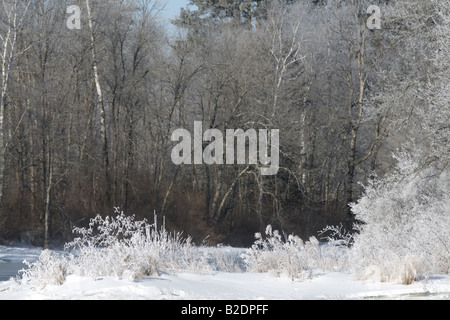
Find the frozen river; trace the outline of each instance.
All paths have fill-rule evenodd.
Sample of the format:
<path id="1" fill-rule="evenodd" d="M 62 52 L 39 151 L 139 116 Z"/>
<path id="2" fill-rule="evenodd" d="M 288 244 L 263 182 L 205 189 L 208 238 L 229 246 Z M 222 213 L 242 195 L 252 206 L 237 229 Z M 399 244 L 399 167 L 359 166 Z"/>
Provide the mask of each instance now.
<path id="1" fill-rule="evenodd" d="M 26 265 L 21 262 L 12 261 L 4 260 L 0 260 L 0 282 L 9 280 L 11 277 L 15 277 L 18 273 L 19 270 L 23 269 Z"/>
<path id="2" fill-rule="evenodd" d="M 29 261 L 33 261 L 37 260 L 41 252 L 41 248 L 36 248 L 23 245 L 18 245 L 14 246 L 0 246 L 0 281 L 6 281 L 13 277 L 17 276 L 19 270 L 26 268 L 26 265 L 22 262 L 25 260 Z"/>

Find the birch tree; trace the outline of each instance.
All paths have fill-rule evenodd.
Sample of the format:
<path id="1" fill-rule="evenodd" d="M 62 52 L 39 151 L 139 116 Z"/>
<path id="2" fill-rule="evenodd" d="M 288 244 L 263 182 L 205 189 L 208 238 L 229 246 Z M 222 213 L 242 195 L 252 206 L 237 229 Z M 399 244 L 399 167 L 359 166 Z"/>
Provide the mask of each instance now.
<path id="1" fill-rule="evenodd" d="M 102 143 L 102 166 L 104 170 L 106 180 L 107 196 L 107 200 L 110 201 L 111 199 L 111 194 L 110 163 L 109 154 L 108 139 L 106 127 L 106 121 L 105 104 L 106 104 L 103 93 L 98 67 L 98 62 L 97 47 L 96 38 L 94 30 L 94 19 L 93 14 L 89 0 L 85 0 L 86 7 L 88 23 L 90 35 L 90 42 L 92 62 L 93 73 L 98 102 L 97 105 L 99 109 L 100 113 L 100 132 Z"/>

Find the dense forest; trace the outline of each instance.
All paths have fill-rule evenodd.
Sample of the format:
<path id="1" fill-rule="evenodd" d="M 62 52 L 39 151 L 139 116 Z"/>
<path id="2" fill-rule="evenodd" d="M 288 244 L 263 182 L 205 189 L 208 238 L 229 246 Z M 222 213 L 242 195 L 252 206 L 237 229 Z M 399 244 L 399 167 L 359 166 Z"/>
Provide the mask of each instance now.
<path id="1" fill-rule="evenodd" d="M 3 0 L 0 4 L 1 135 L 0 170 L 0 242 L 21 241 L 43 246 L 71 239 L 73 228 L 86 225 L 96 214 L 111 215 L 117 206 L 127 214 L 152 221 L 154 213 L 166 222 L 167 227 L 193 237 L 195 241 L 244 245 L 252 242 L 254 233 L 263 230 L 267 225 L 308 238 L 328 225 L 342 225 L 350 230 L 355 219 L 350 206 L 364 193 L 364 186 L 398 169 L 399 154 L 415 163 L 416 170 L 433 167 L 435 176 L 449 170 L 450 141 L 448 1 L 392 0 L 193 0 L 168 27 L 161 15 L 162 4 L 155 0 Z M 181 127 L 193 133 L 196 120 L 205 129 L 279 130 L 279 169 L 276 175 L 261 175 L 261 163 L 229 164 L 174 164 L 170 155 L 177 142 L 172 139 L 172 132 Z"/>

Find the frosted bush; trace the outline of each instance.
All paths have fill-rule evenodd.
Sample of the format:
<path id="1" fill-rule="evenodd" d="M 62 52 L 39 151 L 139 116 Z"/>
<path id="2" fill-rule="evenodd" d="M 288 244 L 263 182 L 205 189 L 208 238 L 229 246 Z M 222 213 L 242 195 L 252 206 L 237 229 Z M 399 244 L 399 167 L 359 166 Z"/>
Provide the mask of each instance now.
<path id="1" fill-rule="evenodd" d="M 49 285 L 60 285 L 64 283 L 67 275 L 67 261 L 65 258 L 53 253 L 49 250 L 44 250 L 37 261 L 31 263 L 25 260 L 24 263 L 29 268 L 18 271 L 21 275 L 20 283 L 30 283 L 39 288 L 43 288 Z"/>
<path id="2" fill-rule="evenodd" d="M 313 272 L 320 272 L 326 270 L 341 270 L 345 259 L 346 254 L 343 249 L 333 245 L 321 244 L 314 236 L 305 242 L 297 236 L 293 235 L 283 235 L 277 230 L 273 231 L 270 225 L 266 228 L 265 237 L 260 233 L 255 234 L 255 241 L 251 248 L 242 256 L 247 267 L 247 271 L 254 272 L 271 272 L 280 275 L 285 275 L 295 279 L 304 279 L 312 276 Z"/>
<path id="3" fill-rule="evenodd" d="M 98 216 L 91 220 L 88 228 L 75 228 L 74 232 L 81 236 L 64 246 L 71 251 L 70 262 L 72 270 L 78 274 L 95 277 L 104 276 L 126 277 L 132 279 L 150 275 L 159 275 L 160 269 L 169 272 L 180 270 L 197 271 L 206 265 L 202 264 L 205 258 L 196 248 L 189 237 L 183 238 L 180 233 L 170 233 L 165 228 L 165 222 L 158 229 L 156 215 L 154 224 L 149 224 L 146 220 L 136 221 L 134 216 L 127 216 L 122 212 L 114 218 Z"/>
<path id="4" fill-rule="evenodd" d="M 197 272 L 206 272 L 213 269 L 208 265 L 208 256 L 205 251 L 199 250 L 192 242 L 190 237 L 183 238 L 180 233 L 171 233 L 166 230 L 164 223 L 158 228 L 156 216 L 154 224 L 150 224 L 145 220 L 137 221 L 134 216 L 127 216 L 116 209 L 116 217 L 109 217 L 103 218 L 99 215 L 91 219 L 88 228 L 75 228 L 74 233 L 80 236 L 65 245 L 66 252 L 62 254 L 55 254 L 48 250 L 44 250 L 38 260 L 32 263 L 27 263 L 28 269 L 22 271 L 21 283 L 30 283 L 39 287 L 44 287 L 48 285 L 60 285 L 65 282 L 67 275 L 74 274 L 91 277 L 95 279 L 99 277 L 112 276 L 132 280 L 151 275 L 159 275 L 161 270 L 168 272 L 175 272 L 179 270 Z"/>
<path id="5" fill-rule="evenodd" d="M 398 172 L 368 184 L 363 197 L 352 207 L 357 219 L 364 223 L 358 226 L 359 232 L 355 237 L 352 251 L 352 265 L 359 278 L 403 283 L 409 284 L 432 273 L 450 273 L 450 174 L 447 168 L 429 167 L 421 170 L 411 156 L 403 155 L 398 158 Z"/>

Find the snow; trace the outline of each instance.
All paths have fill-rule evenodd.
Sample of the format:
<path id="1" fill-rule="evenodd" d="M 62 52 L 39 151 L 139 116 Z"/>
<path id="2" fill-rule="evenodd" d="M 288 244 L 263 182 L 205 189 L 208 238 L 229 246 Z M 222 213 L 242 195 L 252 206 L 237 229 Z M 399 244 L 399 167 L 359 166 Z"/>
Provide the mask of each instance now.
<path id="1" fill-rule="evenodd" d="M 61 286 L 50 286 L 40 289 L 34 287 L 30 284 L 21 284 L 13 279 L 0 282 L 0 300 L 282 300 L 331 299 L 335 300 L 362 299 L 417 299 L 450 300 L 450 275 L 436 275 L 410 285 L 355 280 L 352 274 L 344 272 L 318 272 L 305 280 L 296 280 L 283 276 L 279 276 L 269 273 L 233 272 L 210 272 L 202 274 L 196 273 L 181 272 L 175 274 L 163 273 L 159 276 L 151 276 L 132 281 L 125 278 L 105 277 L 96 279 L 70 274 Z M 14 261 L 37 258 L 41 249 L 21 247 L 8 247 L 0 246 L 0 270 L 7 260 Z M 229 252 L 231 248 L 223 248 Z"/>
<path id="2" fill-rule="evenodd" d="M 38 258 L 42 250 L 43 249 L 20 244 L 13 246 L 0 246 L 0 263 L 4 262 L 3 263 L 11 261 L 16 262 L 21 262 L 25 259 L 32 260 Z"/>
<path id="3" fill-rule="evenodd" d="M 218 273 L 204 275 L 188 273 L 182 273 L 175 275 L 163 274 L 159 277 L 147 277 L 141 280 L 133 281 L 111 277 L 107 277 L 96 280 L 88 277 L 69 276 L 64 284 L 60 286 L 49 286 L 41 290 L 37 290 L 26 285 L 20 285 L 13 281 L 1 282 L 0 287 L 0 299 L 5 300 L 149 300 L 268 300 L 341 299 L 450 299 L 450 276 L 441 276 L 407 286 L 389 283 L 378 283 L 358 281 L 353 280 L 351 275 L 339 272 L 328 273 L 305 281 L 293 281 L 284 277 L 276 277 L 270 274 L 246 273 Z"/>

